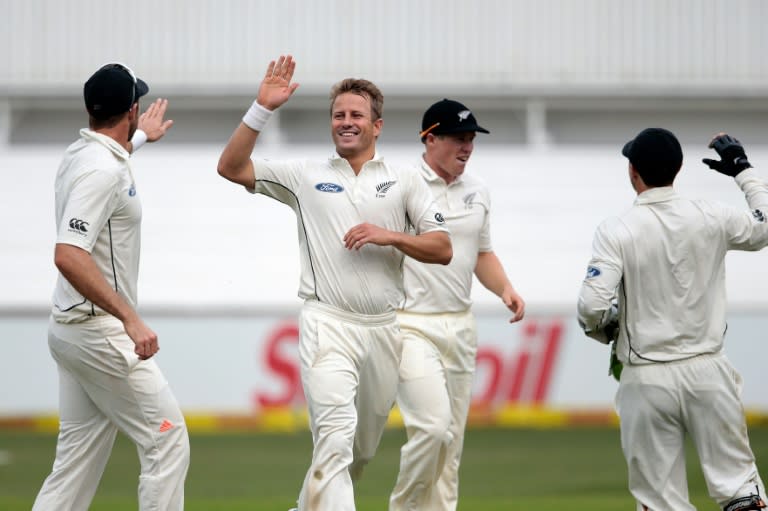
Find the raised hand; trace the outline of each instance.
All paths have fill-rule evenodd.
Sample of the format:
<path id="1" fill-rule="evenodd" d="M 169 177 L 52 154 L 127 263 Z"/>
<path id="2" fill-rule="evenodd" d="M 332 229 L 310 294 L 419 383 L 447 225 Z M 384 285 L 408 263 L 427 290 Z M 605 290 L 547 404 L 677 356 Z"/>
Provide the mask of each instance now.
<path id="1" fill-rule="evenodd" d="M 702 159 L 703 163 L 716 171 L 729 176 L 734 177 L 742 171 L 752 166 L 748 160 L 743 147 L 738 140 L 725 133 L 721 132 L 714 136 L 707 147 L 714 149 L 721 158 L 719 161 L 707 158 Z"/>
<path id="2" fill-rule="evenodd" d="M 271 61 L 268 66 L 265 76 L 260 86 L 257 97 L 257 101 L 260 105 L 269 110 L 275 110 L 288 100 L 293 93 L 298 87 L 299 83 L 291 83 L 296 64 L 292 56 L 280 56 L 277 61 Z"/>
<path id="3" fill-rule="evenodd" d="M 137 128 L 142 130 L 146 133 L 148 142 L 155 142 L 164 136 L 168 129 L 170 129 L 174 121 L 164 119 L 168 104 L 168 99 L 159 98 L 150 104 L 144 113 L 140 115 Z"/>

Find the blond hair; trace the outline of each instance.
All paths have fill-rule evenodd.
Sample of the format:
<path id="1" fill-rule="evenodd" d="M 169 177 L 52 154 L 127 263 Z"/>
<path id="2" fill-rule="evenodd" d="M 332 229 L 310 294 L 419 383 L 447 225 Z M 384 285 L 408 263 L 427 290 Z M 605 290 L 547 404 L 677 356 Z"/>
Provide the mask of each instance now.
<path id="1" fill-rule="evenodd" d="M 382 117 L 384 99 L 383 95 L 377 86 L 368 80 L 352 78 L 346 78 L 333 86 L 330 93 L 331 107 L 331 115 L 332 113 L 333 104 L 338 96 L 345 93 L 352 93 L 369 98 L 371 107 L 372 119 L 374 121 Z"/>

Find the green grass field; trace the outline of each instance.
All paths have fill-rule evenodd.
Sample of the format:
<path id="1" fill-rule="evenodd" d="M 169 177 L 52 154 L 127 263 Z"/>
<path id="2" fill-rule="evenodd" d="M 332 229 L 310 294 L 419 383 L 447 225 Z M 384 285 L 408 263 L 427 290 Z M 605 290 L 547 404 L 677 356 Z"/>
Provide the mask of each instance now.
<path id="1" fill-rule="evenodd" d="M 605 511 L 634 510 L 634 504 L 626 489 L 626 471 L 620 448 L 618 430 L 609 428 L 576 428 L 565 430 L 478 429 L 468 430 L 461 476 L 461 493 L 459 509 L 463 511 L 528 511 L 532 509 L 567 509 L 571 511 Z M 309 460 L 312 445 L 308 432 L 293 434 L 249 434 L 191 435 L 192 461 L 186 484 L 186 509 L 190 511 L 286 511 L 294 502 Z M 51 435 L 0 431 L 0 509 L 7 511 L 28 511 L 40 486 L 53 461 L 55 437 Z M 138 465 L 135 449 L 125 438 L 119 437 L 92 507 L 93 511 L 137 510 L 136 494 Z M 404 438 L 403 430 L 391 430 L 386 433 L 379 451 L 356 490 L 358 511 L 384 511 L 397 470 L 399 447 Z M 689 448 L 689 479 L 693 501 L 699 510 L 717 511 L 717 507 L 708 497 L 694 451 Z M 768 471 L 768 428 L 751 428 L 752 445 L 764 476 Z"/>

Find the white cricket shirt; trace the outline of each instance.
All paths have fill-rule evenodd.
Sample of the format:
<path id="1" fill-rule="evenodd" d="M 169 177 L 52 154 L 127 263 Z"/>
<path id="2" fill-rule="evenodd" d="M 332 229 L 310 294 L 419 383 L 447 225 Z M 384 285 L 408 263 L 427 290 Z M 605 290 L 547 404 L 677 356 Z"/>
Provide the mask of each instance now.
<path id="1" fill-rule="evenodd" d="M 301 262 L 300 298 L 313 298 L 341 309 L 361 314 L 380 314 L 394 310 L 403 301 L 402 267 L 404 254 L 394 247 L 368 244 L 357 250 L 348 250 L 344 245 L 343 236 L 353 227 L 362 223 L 369 223 L 395 232 L 407 232 L 412 224 L 417 233 L 447 230 L 427 186 L 414 169 L 388 166 L 378 154 L 364 164 L 358 176 L 346 160 L 335 154 L 326 161 L 293 160 L 289 161 L 254 160 L 255 188 L 250 191 L 271 197 L 290 206 L 296 212 Z"/>
<path id="2" fill-rule="evenodd" d="M 56 242 L 76 246 L 89 252 L 105 279 L 131 306 L 136 307 L 140 246 L 140 227 L 142 211 L 129 163 L 129 153 L 113 139 L 87 129 L 82 129 L 78 140 L 68 147 L 57 172 L 55 183 L 55 213 L 57 229 Z M 56 321 L 66 323 L 82 321 L 90 316 L 107 314 L 82 296 L 60 273 L 53 294 L 53 316 Z"/>
<path id="3" fill-rule="evenodd" d="M 467 310 L 471 305 L 471 286 L 479 252 L 488 252 L 492 250 L 490 235 L 490 195 L 486 186 L 481 180 L 471 175 L 463 174 L 449 184 L 435 173 L 422 158 L 418 170 L 431 191 L 451 233 L 453 257 L 449 265 L 425 264 L 406 257 L 404 275 L 406 298 L 403 308 L 409 312 L 430 313 L 458 312 Z"/>
<path id="4" fill-rule="evenodd" d="M 684 199 L 670 187 L 652 188 L 638 195 L 633 207 L 620 216 L 607 219 L 597 229 L 593 244 L 593 253 L 578 301 L 579 321 L 587 333 L 595 338 L 612 299 L 618 291 L 620 307 L 620 331 L 617 347 L 618 358 L 625 364 L 642 364 L 680 360 L 721 350 L 726 327 L 725 255 L 728 250 L 758 250 L 768 245 L 768 186 L 752 168 L 741 172 L 735 180 L 745 194 L 751 212 L 707 201 Z"/>

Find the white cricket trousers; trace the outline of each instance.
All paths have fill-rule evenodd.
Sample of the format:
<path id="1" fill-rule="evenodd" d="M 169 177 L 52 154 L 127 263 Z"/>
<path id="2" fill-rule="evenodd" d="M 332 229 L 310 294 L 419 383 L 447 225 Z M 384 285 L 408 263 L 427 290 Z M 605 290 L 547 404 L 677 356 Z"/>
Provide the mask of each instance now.
<path id="1" fill-rule="evenodd" d="M 184 418 L 167 382 L 153 359 L 141 362 L 133 351 L 134 345 L 125 332 L 122 323 L 112 316 L 99 316 L 78 324 L 61 324 L 50 320 L 48 339 L 50 351 L 58 366 L 60 427 L 52 473 L 46 478 L 33 506 L 33 511 L 86 511 L 90 505 L 109 457 L 118 429 L 127 435 L 137 447 L 141 466 L 138 491 L 139 511 L 179 511 L 184 507 L 184 483 L 189 463 L 189 442 Z"/>
<path id="2" fill-rule="evenodd" d="M 742 379 L 723 354 L 711 354 L 676 362 L 624 366 L 616 399 L 621 426 L 621 444 L 628 466 L 629 488 L 636 500 L 638 511 L 645 506 L 651 511 L 696 511 L 689 501 L 684 448 L 685 432 L 689 433 L 698 454 L 710 497 L 722 508 L 733 499 L 757 493 L 766 498 L 749 443 L 743 407 L 741 400 Z"/>
<path id="3" fill-rule="evenodd" d="M 314 446 L 311 465 L 306 475 L 299 499 L 298 511 L 355 511 L 355 506 L 352 482 L 361 476 L 363 467 L 374 456 L 396 396 L 401 345 L 400 333 L 394 312 L 378 315 L 359 315 L 310 300 L 305 303 L 300 315 L 300 338 L 299 349 L 302 382 L 308 405 L 310 425 Z"/>
<path id="4" fill-rule="evenodd" d="M 464 433 L 471 400 L 472 383 L 476 365 L 477 343 L 476 323 L 473 314 L 468 310 L 460 313 L 422 314 L 399 311 L 398 317 L 403 337 L 403 349 L 397 402 L 405 424 L 408 440 L 401 450 L 400 469 L 390 500 L 389 511 L 454 511 L 458 502 L 459 468 L 463 445 Z"/>

